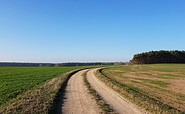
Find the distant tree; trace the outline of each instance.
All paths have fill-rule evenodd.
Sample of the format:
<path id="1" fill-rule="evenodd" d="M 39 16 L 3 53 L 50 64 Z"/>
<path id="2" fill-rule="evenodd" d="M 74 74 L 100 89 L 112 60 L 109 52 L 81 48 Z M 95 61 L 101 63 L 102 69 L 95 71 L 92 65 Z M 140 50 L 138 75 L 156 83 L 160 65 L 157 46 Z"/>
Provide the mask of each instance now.
<path id="1" fill-rule="evenodd" d="M 159 51 L 151 51 L 138 54 L 135 54 L 132 60 L 131 59 L 131 63 L 136 64 L 146 64 L 161 63 L 185 63 L 185 51 L 177 51 L 179 50 L 169 51 L 161 50 Z"/>

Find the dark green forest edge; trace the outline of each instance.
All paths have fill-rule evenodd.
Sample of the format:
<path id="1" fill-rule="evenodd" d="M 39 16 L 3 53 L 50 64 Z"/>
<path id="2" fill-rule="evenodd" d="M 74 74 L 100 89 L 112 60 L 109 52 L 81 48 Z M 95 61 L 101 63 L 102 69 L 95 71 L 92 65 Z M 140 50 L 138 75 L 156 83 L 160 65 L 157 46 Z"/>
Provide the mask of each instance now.
<path id="1" fill-rule="evenodd" d="M 152 51 L 136 54 L 135 54 L 133 58 L 130 62 L 133 64 L 148 64 L 163 63 L 185 63 L 185 51 L 180 51 L 176 50 L 172 51 L 161 50 L 159 51 Z"/>

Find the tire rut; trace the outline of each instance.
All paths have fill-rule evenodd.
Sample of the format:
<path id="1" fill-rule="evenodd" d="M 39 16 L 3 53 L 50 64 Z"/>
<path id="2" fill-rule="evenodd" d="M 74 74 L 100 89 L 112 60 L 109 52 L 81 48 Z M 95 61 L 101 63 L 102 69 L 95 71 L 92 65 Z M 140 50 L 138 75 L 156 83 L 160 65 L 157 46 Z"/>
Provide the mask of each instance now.
<path id="1" fill-rule="evenodd" d="M 97 78 L 94 74 L 94 72 L 98 69 L 92 69 L 94 70 L 90 70 L 87 74 L 87 79 L 91 86 L 96 90 L 106 103 L 110 105 L 114 110 L 120 114 L 142 114 L 145 112 L 143 112 L 135 105 L 131 103 L 126 99 L 116 92 L 110 88 Z"/>
<path id="2" fill-rule="evenodd" d="M 87 70 L 82 70 L 73 75 L 69 80 L 67 84 L 67 86 L 65 90 L 66 92 L 63 100 L 63 104 L 61 112 L 63 114 L 96 114 L 100 113 L 100 110 L 96 102 L 93 98 L 88 92 L 87 88 L 84 83 L 82 74 Z"/>

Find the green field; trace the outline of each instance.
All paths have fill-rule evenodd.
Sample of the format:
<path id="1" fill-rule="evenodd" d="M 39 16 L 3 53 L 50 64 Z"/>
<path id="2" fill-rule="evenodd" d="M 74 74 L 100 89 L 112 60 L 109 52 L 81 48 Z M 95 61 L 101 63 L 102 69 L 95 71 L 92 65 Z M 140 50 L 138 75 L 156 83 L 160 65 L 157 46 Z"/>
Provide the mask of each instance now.
<path id="1" fill-rule="evenodd" d="M 65 73 L 70 71 L 79 69 L 85 67 L 0 67 L 0 107 L 4 106 L 4 105 L 9 103 L 10 101 L 18 96 L 22 95 L 25 92 L 29 90 L 31 90 L 35 88 L 39 85 L 57 76 L 59 76 Z"/>
<path id="2" fill-rule="evenodd" d="M 139 105 L 149 111 L 155 113 L 176 113 L 185 112 L 185 64 L 153 64 L 149 65 L 131 65 L 105 68 L 98 73 L 102 73 L 102 78 L 105 82 L 116 90 L 124 96 L 131 100 L 133 102 Z M 112 86 L 112 85 L 116 85 L 117 86 Z M 112 83 L 110 84 L 107 83 Z"/>

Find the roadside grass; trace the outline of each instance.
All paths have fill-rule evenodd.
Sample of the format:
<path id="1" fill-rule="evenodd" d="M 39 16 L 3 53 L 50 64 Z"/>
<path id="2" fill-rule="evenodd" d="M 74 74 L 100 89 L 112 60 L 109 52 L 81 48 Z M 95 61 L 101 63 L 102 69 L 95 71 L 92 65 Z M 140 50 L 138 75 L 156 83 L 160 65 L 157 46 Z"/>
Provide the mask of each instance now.
<path id="1" fill-rule="evenodd" d="M 90 70 L 88 70 L 82 74 L 84 82 L 89 92 L 93 97 L 96 101 L 96 102 L 99 106 L 102 111 L 103 114 L 117 114 L 109 105 L 105 103 L 101 96 L 96 92 L 97 91 L 93 89 L 88 81 L 86 75 L 87 77 L 87 72 Z"/>
<path id="2" fill-rule="evenodd" d="M 4 113 L 8 114 L 15 113 L 47 113 L 52 106 L 57 93 L 58 93 L 61 87 L 66 80 L 69 75 L 67 72 L 80 69 L 85 67 L 1 67 L 0 70 L 0 82 L 4 83 L 0 83 L 1 87 L 3 87 L 0 91 L 0 102 L 1 104 L 0 109 L 0 113 Z"/>
<path id="3" fill-rule="evenodd" d="M 168 82 L 168 80 L 179 79 L 180 79 L 179 75 L 183 76 L 182 75 L 185 71 L 185 69 L 182 73 L 182 67 L 185 67 L 185 65 L 177 65 L 178 69 L 180 67 L 181 70 L 176 72 L 172 72 L 171 76 L 172 75 L 175 74 L 173 78 L 164 78 L 166 77 L 161 78 L 159 74 L 164 74 L 163 70 L 159 72 L 158 70 L 153 70 L 158 68 L 155 68 L 159 66 L 160 66 L 159 69 L 164 69 L 163 66 L 167 69 L 168 65 L 131 65 L 129 66 L 125 66 L 114 68 L 104 68 L 104 69 L 97 72 L 97 77 L 99 78 L 112 88 L 127 98 L 131 101 L 143 108 L 152 113 L 178 114 L 180 113 L 184 114 L 185 112 L 185 101 L 185 94 L 172 91 L 169 87 L 172 84 Z M 154 76 L 149 74 L 156 72 L 157 72 Z M 166 73 L 166 75 L 171 73 L 169 72 L 164 72 Z M 168 68 L 175 68 L 175 66 L 171 67 Z M 150 70 L 152 69 L 153 71 Z"/>

